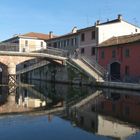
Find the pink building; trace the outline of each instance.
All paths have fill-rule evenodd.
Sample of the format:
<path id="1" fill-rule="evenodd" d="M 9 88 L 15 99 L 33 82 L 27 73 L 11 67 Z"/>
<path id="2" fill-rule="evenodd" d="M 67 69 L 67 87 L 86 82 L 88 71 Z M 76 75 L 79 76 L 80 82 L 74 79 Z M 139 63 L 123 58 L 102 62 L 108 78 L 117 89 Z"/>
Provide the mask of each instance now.
<path id="1" fill-rule="evenodd" d="M 131 34 L 133 35 L 129 35 L 117 37 L 113 37 L 110 39 L 100 44 L 100 45 L 98 48 L 98 63 L 106 69 L 107 69 L 113 80 L 118 79 L 130 82 L 136 81 L 139 82 L 140 78 L 140 67 L 139 63 L 140 59 L 140 34 Z"/>

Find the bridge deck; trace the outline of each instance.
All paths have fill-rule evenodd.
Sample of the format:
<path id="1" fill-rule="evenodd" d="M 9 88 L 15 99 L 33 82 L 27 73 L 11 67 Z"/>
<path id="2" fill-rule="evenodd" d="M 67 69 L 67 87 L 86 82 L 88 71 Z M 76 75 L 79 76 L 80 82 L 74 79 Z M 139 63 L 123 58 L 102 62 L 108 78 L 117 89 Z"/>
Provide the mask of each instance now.
<path id="1" fill-rule="evenodd" d="M 38 53 L 24 52 L 20 52 L 6 51 L 0 51 L 0 56 L 14 56 L 29 57 L 35 57 L 44 58 L 56 60 L 67 60 L 67 57 L 59 56 L 51 54 L 42 53 Z"/>

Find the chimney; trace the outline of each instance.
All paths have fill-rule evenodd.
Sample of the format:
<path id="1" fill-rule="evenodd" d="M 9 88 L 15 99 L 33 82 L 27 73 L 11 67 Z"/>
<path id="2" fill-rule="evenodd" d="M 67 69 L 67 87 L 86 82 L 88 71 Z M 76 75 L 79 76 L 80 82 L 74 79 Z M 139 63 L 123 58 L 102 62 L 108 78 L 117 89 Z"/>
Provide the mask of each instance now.
<path id="1" fill-rule="evenodd" d="M 122 15 L 120 13 L 118 16 L 118 20 L 122 21 L 120 20 L 122 20 Z"/>
<path id="2" fill-rule="evenodd" d="M 72 33 L 76 33 L 77 31 L 77 27 L 76 26 L 72 29 Z"/>
<path id="3" fill-rule="evenodd" d="M 51 30 L 49 33 L 49 39 L 53 38 L 53 32 Z"/>
<path id="4" fill-rule="evenodd" d="M 100 20 L 98 20 L 95 22 L 95 26 L 99 25 L 100 24 Z"/>
<path id="5" fill-rule="evenodd" d="M 99 25 L 100 24 L 100 20 L 97 20 L 96 23 L 96 25 Z"/>

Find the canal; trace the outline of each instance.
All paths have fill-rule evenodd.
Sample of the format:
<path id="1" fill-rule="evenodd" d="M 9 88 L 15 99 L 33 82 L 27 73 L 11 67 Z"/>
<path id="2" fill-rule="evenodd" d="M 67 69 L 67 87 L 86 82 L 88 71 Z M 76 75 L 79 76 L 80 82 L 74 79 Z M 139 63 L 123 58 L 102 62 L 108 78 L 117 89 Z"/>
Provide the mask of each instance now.
<path id="1" fill-rule="evenodd" d="M 18 87 L 10 86 L 12 87 L 2 86 L 0 88 L 0 140 L 8 140 L 12 139 L 17 140 L 32 140 L 30 139 L 37 140 L 41 139 L 54 140 L 69 140 L 74 139 L 85 140 L 117 140 L 121 139 L 132 140 L 140 140 L 140 93 L 135 91 L 124 90 L 104 89 L 99 88 L 75 85 L 69 85 L 52 83 L 48 83 L 41 81 L 31 81 L 27 84 L 22 84 Z"/>

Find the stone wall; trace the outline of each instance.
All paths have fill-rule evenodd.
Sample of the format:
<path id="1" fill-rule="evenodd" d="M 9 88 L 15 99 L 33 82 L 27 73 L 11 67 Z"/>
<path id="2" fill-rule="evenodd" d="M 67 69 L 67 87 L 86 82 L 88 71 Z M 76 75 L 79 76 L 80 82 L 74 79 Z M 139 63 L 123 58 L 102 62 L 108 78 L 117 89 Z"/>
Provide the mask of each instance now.
<path id="1" fill-rule="evenodd" d="M 54 82 L 67 83 L 81 84 L 83 84 L 81 83 L 86 84 L 88 80 L 88 77 L 84 75 L 76 69 L 70 66 L 66 65 L 65 66 L 63 65 L 51 63 L 49 63 L 49 64 L 40 68 L 34 70 L 22 75 L 22 79 L 27 80 L 42 80 Z"/>

